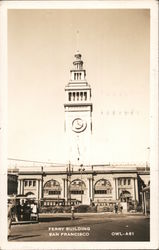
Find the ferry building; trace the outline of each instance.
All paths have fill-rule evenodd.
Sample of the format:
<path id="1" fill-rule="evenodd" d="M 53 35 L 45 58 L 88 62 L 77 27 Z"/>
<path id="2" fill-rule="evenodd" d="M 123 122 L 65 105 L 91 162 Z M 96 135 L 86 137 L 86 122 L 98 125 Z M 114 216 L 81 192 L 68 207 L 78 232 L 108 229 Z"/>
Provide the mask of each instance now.
<path id="1" fill-rule="evenodd" d="M 91 100 L 91 87 L 86 80 L 86 71 L 83 67 L 83 62 L 80 53 L 76 52 L 73 64 L 73 68 L 70 72 L 70 81 L 65 87 L 65 104 L 64 102 L 65 124 L 64 129 L 66 134 L 67 154 L 69 159 L 69 163 L 62 165 L 48 163 L 10 160 L 11 163 L 16 162 L 18 180 L 17 195 L 20 195 L 28 197 L 33 197 L 37 200 L 44 206 L 53 206 L 57 204 L 63 205 L 76 204 L 85 204 L 89 205 L 93 203 L 102 206 L 106 205 L 110 206 L 117 202 L 122 202 L 122 205 L 132 201 L 139 203 L 142 198 L 142 188 L 147 186 L 149 183 L 149 169 L 147 165 L 125 164 L 90 165 L 91 150 L 90 150 L 92 130 L 93 126 L 92 124 L 93 104 Z"/>

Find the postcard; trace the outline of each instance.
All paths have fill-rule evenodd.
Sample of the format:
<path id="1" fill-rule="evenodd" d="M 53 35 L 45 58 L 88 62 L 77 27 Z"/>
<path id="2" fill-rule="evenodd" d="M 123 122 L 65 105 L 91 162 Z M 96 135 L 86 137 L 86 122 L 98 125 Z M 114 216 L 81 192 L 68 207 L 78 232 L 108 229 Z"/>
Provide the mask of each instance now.
<path id="1" fill-rule="evenodd" d="M 158 1 L 2 1 L 0 6 L 1 10 L 1 150 L 1 238 L 0 243 L 2 249 L 158 249 L 158 113 L 158 55 L 157 33 L 158 19 Z"/>

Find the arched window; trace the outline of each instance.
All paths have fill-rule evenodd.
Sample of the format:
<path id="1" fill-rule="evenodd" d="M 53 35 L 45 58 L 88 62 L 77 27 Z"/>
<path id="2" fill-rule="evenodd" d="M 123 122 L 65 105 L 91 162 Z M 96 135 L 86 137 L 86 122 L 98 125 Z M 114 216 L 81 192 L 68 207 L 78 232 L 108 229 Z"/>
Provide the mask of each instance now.
<path id="1" fill-rule="evenodd" d="M 77 179 L 73 181 L 72 181 L 69 188 L 70 188 L 70 193 L 73 194 L 78 194 L 76 195 L 80 194 L 84 194 L 85 188 L 86 190 L 86 185 L 85 184 L 82 180 L 78 179 Z"/>
<path id="2" fill-rule="evenodd" d="M 61 193 L 61 189 L 60 185 L 58 181 L 52 179 L 45 183 L 44 188 L 44 195 L 60 195 Z"/>
<path id="3" fill-rule="evenodd" d="M 112 189 L 111 184 L 108 180 L 104 179 L 100 179 L 100 180 L 96 182 L 94 189 L 94 193 L 97 194 L 110 194 L 112 193 Z"/>

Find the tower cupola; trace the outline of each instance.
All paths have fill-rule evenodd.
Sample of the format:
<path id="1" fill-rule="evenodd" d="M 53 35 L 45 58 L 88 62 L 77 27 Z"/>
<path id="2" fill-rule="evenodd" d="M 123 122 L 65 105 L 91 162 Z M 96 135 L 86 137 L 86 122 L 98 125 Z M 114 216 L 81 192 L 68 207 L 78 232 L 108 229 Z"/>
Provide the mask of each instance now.
<path id="1" fill-rule="evenodd" d="M 76 60 L 73 62 L 74 67 L 75 65 L 75 70 L 83 70 L 83 61 L 81 59 L 81 55 L 78 51 L 75 55 Z"/>
<path id="2" fill-rule="evenodd" d="M 73 62 L 74 67 L 71 71 L 70 69 L 71 81 L 75 81 L 76 83 L 80 81 L 85 81 L 86 73 L 86 72 L 83 68 L 83 61 L 81 59 L 82 56 L 81 55 L 79 52 L 76 52 L 75 56 L 75 60 Z"/>
<path id="3" fill-rule="evenodd" d="M 66 101 L 70 103 L 74 103 L 75 105 L 79 105 L 79 103 L 84 103 L 88 105 L 91 101 L 91 88 L 86 79 L 86 71 L 83 67 L 82 55 L 77 51 L 74 56 L 75 58 L 73 62 L 73 67 L 70 71 L 70 80 L 68 84 L 67 84 L 65 88 L 66 96 Z M 92 108 L 92 103 L 91 106 Z"/>

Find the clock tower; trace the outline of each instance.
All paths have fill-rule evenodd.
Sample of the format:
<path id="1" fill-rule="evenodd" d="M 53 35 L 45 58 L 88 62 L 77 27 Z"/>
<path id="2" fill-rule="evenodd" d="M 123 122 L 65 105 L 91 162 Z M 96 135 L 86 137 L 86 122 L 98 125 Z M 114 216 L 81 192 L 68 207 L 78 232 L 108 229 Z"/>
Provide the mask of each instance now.
<path id="1" fill-rule="evenodd" d="M 65 86 L 65 99 L 66 101 L 64 105 L 65 111 L 65 127 L 67 146 L 68 160 L 73 164 L 89 164 L 90 152 L 90 144 L 92 129 L 92 112 L 91 93 L 91 89 L 90 85 L 86 82 L 86 70 L 83 69 L 83 62 L 81 59 L 81 55 L 78 51 L 75 55 L 75 59 L 73 63 L 74 68 L 70 70 L 70 79 L 69 83 Z"/>

